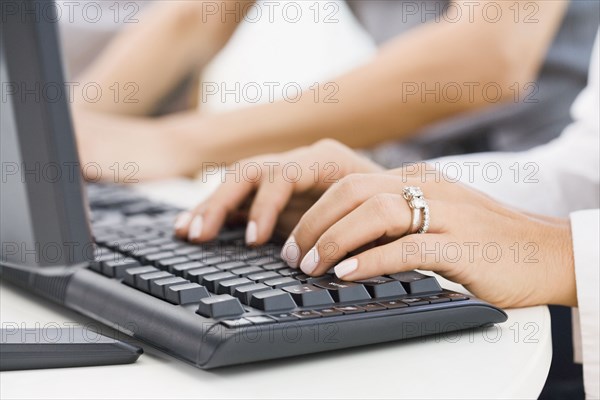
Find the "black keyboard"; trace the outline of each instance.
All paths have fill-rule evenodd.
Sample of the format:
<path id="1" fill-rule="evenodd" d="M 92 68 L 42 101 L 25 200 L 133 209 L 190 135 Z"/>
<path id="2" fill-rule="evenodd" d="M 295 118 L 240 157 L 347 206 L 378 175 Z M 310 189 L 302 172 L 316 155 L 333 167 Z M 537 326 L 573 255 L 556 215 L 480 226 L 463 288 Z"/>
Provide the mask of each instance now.
<path id="1" fill-rule="evenodd" d="M 72 307 L 125 331 L 201 368 L 208 368 L 440 333 L 483 326 L 506 321 L 506 313 L 473 297 L 443 289 L 435 278 L 413 271 L 376 277 L 358 282 L 345 282 L 329 273 L 319 277 L 311 277 L 289 267 L 279 258 L 280 246 L 275 243 L 256 248 L 247 248 L 244 244 L 244 231 L 242 227 L 224 229 L 215 240 L 201 245 L 191 244 L 173 236 L 173 222 L 180 209 L 151 201 L 129 189 L 115 186 L 89 185 L 88 190 L 93 236 L 96 243 L 95 258 L 88 268 L 94 274 L 80 274 L 72 279 Z"/>

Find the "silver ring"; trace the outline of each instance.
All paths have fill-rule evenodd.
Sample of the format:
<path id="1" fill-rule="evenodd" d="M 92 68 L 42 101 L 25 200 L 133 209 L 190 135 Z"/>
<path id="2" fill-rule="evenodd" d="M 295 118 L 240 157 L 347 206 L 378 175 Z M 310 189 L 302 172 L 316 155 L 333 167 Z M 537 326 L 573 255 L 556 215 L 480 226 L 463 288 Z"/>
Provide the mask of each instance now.
<path id="1" fill-rule="evenodd" d="M 424 234 L 429 230 L 430 218 L 429 208 L 422 191 L 420 187 L 409 186 L 403 189 L 403 197 L 407 200 L 408 204 L 412 211 L 411 225 L 406 235 L 417 233 L 418 234 Z"/>

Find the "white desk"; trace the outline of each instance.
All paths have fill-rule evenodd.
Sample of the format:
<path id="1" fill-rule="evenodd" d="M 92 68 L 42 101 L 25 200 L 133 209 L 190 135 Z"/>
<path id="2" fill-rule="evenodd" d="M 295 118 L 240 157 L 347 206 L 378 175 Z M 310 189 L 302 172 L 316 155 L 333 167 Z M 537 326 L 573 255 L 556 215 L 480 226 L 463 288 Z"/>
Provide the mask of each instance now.
<path id="1" fill-rule="evenodd" d="M 508 310 L 509 320 L 502 325 L 481 330 L 460 332 L 441 337 L 422 338 L 405 341 L 207 371 L 199 370 L 148 347 L 137 363 L 130 365 L 30 371 L 0 372 L 0 399 L 24 398 L 80 399 L 93 398 L 147 399 L 182 398 L 375 398 L 462 398 L 537 398 L 546 379 L 552 357 L 550 319 L 547 307 Z M 2 323 L 24 323 L 29 327 L 51 323 L 60 325 L 73 322 L 85 324 L 91 320 L 38 298 L 32 298 L 12 285 L 0 283 L 0 319 Z M 183 183 L 168 183 L 146 187 L 145 192 L 155 197 L 171 199 L 184 206 L 193 204 L 204 194 L 196 186 Z M 443 287 L 456 290 L 461 289 L 439 277 Z"/>

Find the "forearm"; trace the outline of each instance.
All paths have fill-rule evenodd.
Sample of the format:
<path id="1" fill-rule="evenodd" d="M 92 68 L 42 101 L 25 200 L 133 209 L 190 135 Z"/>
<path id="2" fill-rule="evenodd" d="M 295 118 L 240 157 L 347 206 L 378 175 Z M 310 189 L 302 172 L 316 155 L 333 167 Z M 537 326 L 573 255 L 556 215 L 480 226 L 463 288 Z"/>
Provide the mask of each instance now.
<path id="1" fill-rule="evenodd" d="M 80 79 L 81 83 L 93 82 L 102 89 L 103 95 L 98 102 L 88 102 L 83 98 L 76 99 L 76 106 L 102 112 L 132 115 L 146 115 L 152 112 L 163 97 L 179 83 L 186 75 L 207 62 L 223 47 L 243 18 L 243 14 L 255 0 L 229 0 L 220 2 L 200 1 L 168 1 L 158 2 L 141 15 L 138 23 L 127 28 L 119 35 L 112 42 Z M 118 85 L 119 96 L 115 98 L 116 89 L 114 84 Z M 237 11 L 225 15 L 224 9 Z"/>
<path id="2" fill-rule="evenodd" d="M 491 104 L 482 88 L 488 82 L 499 85 L 506 101 L 515 97 L 510 87 L 516 83 L 522 87 L 524 83 L 533 80 L 562 17 L 565 5 L 561 2 L 539 2 L 538 24 L 515 23 L 507 2 L 500 2 L 504 15 L 500 22 L 494 24 L 477 17 L 472 24 L 467 21 L 428 23 L 401 36 L 384 46 L 371 62 L 341 77 L 327 87 L 322 86 L 317 97 L 313 91 L 306 91 L 297 103 L 283 100 L 211 117 L 215 128 L 220 134 L 212 156 L 218 161 L 230 161 L 253 154 L 282 150 L 311 143 L 323 137 L 335 138 L 353 147 L 365 147 L 391 139 L 403 138 L 417 132 L 419 128 L 449 116 L 482 108 Z M 458 86 L 463 90 L 457 102 L 443 96 L 437 102 L 432 95 L 425 95 L 423 89 L 445 88 L 445 85 Z M 193 123 L 188 128 L 191 142 L 195 141 Z M 337 92 L 327 102 L 325 97 L 337 88 Z M 476 82 L 480 85 L 470 90 L 468 85 Z M 407 92 L 416 87 L 418 92 L 412 95 Z M 185 123 L 178 123 L 178 129 L 185 129 Z"/>

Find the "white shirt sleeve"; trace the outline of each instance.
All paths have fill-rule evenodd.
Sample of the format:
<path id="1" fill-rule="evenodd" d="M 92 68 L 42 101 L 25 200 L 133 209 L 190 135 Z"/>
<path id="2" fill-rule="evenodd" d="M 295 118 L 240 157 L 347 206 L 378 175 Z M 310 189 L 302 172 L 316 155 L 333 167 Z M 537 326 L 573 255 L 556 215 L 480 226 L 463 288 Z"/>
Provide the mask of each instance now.
<path id="1" fill-rule="evenodd" d="M 438 159 L 430 162 L 449 179 L 459 181 L 471 185 L 504 203 L 528 211 L 566 218 L 571 212 L 582 209 L 600 208 L 600 160 L 599 73 L 599 37 L 597 36 L 591 60 L 588 87 L 578 96 L 571 110 L 574 122 L 565 129 L 560 137 L 547 144 L 528 151 L 517 153 L 485 153 Z"/>
<path id="2" fill-rule="evenodd" d="M 571 213 L 571 219 L 578 303 L 578 312 L 579 328 L 574 333 L 574 340 L 581 343 L 581 355 L 583 363 L 583 373 L 586 398 L 591 399 L 600 399 L 600 271 L 600 258 L 598 246 L 600 239 L 600 210 L 587 210 Z"/>

